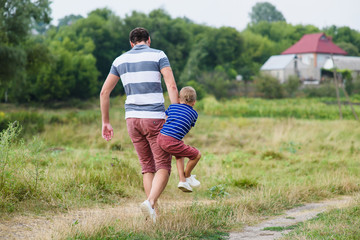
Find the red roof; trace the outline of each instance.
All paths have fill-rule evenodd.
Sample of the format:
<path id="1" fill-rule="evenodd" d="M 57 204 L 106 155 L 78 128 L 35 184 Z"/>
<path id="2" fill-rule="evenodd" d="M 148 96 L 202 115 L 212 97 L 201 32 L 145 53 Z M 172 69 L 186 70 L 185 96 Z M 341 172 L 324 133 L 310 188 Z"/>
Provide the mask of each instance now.
<path id="1" fill-rule="evenodd" d="M 299 41 L 289 48 L 283 52 L 281 53 L 284 54 L 289 54 L 310 53 L 323 53 L 332 54 L 345 55 L 348 53 L 333 43 L 331 37 L 327 37 L 324 33 L 316 33 L 314 34 L 307 34 L 302 37 Z"/>

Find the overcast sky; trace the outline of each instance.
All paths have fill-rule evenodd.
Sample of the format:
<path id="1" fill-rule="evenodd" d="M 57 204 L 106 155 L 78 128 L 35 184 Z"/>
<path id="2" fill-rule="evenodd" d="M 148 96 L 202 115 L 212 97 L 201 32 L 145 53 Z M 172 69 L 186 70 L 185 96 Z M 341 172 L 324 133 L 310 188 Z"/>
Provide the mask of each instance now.
<path id="1" fill-rule="evenodd" d="M 249 13 L 254 5 L 258 2 L 265 2 L 260 0 L 190 0 L 110 0 L 53 0 L 51 6 L 52 10 L 53 24 L 57 24 L 58 20 L 69 14 L 81 15 L 86 17 L 89 12 L 97 8 L 107 7 L 114 11 L 118 16 L 123 17 L 130 14 L 134 10 L 148 14 L 154 9 L 161 8 L 165 9 L 173 18 L 185 16 L 197 23 L 204 24 L 215 27 L 230 26 L 242 31 L 250 21 Z M 321 28 L 328 26 L 335 25 L 339 27 L 343 26 L 347 26 L 360 32 L 360 0 L 267 0 L 272 4 L 283 14 L 287 22 L 293 24 L 311 24 Z"/>

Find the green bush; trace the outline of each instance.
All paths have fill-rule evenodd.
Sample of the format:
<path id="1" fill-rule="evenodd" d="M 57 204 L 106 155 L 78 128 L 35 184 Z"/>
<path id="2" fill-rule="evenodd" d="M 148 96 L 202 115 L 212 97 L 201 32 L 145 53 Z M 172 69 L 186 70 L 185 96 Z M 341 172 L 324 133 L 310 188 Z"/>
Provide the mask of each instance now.
<path id="1" fill-rule="evenodd" d="M 54 115 L 50 117 L 49 122 L 51 124 L 86 124 L 97 123 L 101 120 L 101 116 L 99 111 L 73 111 L 63 115 Z"/>
<path id="2" fill-rule="evenodd" d="M 327 97 L 331 97 L 335 98 L 336 96 L 336 90 L 334 84 L 330 83 L 324 83 L 326 84 L 314 85 L 309 85 L 305 86 L 302 90 L 303 93 L 304 91 L 305 96 L 311 98 Z"/>
<path id="3" fill-rule="evenodd" d="M 22 134 L 32 134 L 36 133 L 41 132 L 44 130 L 44 116 L 38 113 L 34 112 L 30 112 L 20 111 L 22 112 L 6 113 L 0 112 L 0 131 L 2 131 L 7 128 L 8 124 L 12 122 L 17 122 L 21 125 L 22 129 Z"/>
<path id="4" fill-rule="evenodd" d="M 297 76 L 291 75 L 284 84 L 284 88 L 287 94 L 287 96 L 292 97 L 294 96 L 295 92 L 299 89 L 300 85 L 301 85 L 300 80 Z"/>
<path id="5" fill-rule="evenodd" d="M 213 95 L 216 99 L 220 99 L 227 98 L 231 97 L 233 91 L 236 86 L 235 82 L 229 79 L 229 77 L 225 71 L 221 66 L 218 66 L 214 71 L 208 72 L 204 72 L 199 76 L 197 80 L 199 83 L 208 94 Z"/>
<path id="6" fill-rule="evenodd" d="M 283 87 L 277 79 L 271 76 L 266 74 L 258 75 L 255 79 L 255 83 L 256 89 L 260 92 L 262 97 L 270 99 L 279 98 L 283 98 L 285 93 L 284 94 L 284 89 Z"/>

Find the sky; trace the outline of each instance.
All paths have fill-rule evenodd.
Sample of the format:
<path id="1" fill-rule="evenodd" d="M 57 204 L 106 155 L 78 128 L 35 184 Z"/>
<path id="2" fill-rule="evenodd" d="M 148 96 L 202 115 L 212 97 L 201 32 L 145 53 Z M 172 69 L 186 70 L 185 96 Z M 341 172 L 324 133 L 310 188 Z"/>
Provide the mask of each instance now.
<path id="1" fill-rule="evenodd" d="M 137 1 L 123 0 L 52 0 L 52 24 L 56 25 L 59 19 L 71 14 L 78 15 L 86 17 L 89 12 L 97 8 L 102 8 L 107 7 L 123 18 L 130 14 L 134 10 L 147 14 L 155 9 L 162 8 L 174 18 L 179 17 L 186 17 L 199 24 L 204 24 L 215 27 L 228 26 L 233 27 L 240 31 L 244 30 L 250 21 L 249 14 L 253 6 L 258 2 L 265 2 L 266 0 L 135 0 Z M 288 23 L 295 24 L 309 24 L 314 25 L 319 28 L 335 25 L 339 27 L 347 26 L 360 32 L 360 0 L 267 0 L 269 2 L 276 7 L 276 9 L 282 13 Z"/>

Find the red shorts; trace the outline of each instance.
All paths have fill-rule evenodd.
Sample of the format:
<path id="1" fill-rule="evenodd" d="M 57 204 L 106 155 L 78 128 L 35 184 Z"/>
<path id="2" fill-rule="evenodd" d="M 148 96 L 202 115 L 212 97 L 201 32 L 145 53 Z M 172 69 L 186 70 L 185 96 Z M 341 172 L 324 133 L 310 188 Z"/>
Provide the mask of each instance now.
<path id="1" fill-rule="evenodd" d="M 186 157 L 190 159 L 191 160 L 195 159 L 199 154 L 201 152 L 195 148 L 188 145 L 185 145 L 183 141 L 174 138 L 160 133 L 157 138 L 157 142 L 160 147 L 165 151 L 169 153 L 177 158 Z"/>
<path id="2" fill-rule="evenodd" d="M 161 169 L 167 169 L 170 175 L 171 169 L 171 155 L 160 148 L 157 143 L 157 137 L 159 134 L 165 121 L 164 119 L 153 119 L 131 118 L 126 119 L 128 133 L 132 141 L 139 158 L 140 164 L 142 168 L 142 173 L 154 173 Z"/>

